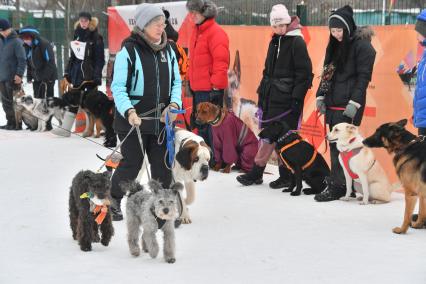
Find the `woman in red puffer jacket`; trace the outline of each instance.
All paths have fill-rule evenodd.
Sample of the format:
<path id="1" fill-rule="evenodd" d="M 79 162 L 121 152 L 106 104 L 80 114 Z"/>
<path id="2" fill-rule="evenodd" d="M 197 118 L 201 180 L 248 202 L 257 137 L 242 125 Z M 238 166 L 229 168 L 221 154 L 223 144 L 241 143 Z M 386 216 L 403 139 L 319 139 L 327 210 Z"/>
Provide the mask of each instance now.
<path id="1" fill-rule="evenodd" d="M 189 68 L 188 72 L 190 87 L 193 94 L 193 114 L 195 113 L 197 105 L 202 102 L 211 102 L 221 106 L 223 105 L 224 90 L 228 85 L 227 70 L 228 72 L 230 58 L 229 53 L 229 40 L 227 35 L 223 29 L 216 23 L 215 18 L 217 14 L 217 8 L 215 4 L 209 0 L 188 0 L 186 6 L 195 25 L 190 41 L 189 52 Z M 212 146 L 212 139 L 210 126 L 197 126 L 199 130 L 199 135 L 202 136 L 208 145 Z"/>

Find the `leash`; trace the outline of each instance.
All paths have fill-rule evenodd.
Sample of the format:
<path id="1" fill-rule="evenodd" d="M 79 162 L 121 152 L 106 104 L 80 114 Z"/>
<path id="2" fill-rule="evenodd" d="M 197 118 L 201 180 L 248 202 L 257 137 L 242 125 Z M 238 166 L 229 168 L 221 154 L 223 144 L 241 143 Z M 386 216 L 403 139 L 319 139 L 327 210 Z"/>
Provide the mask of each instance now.
<path id="1" fill-rule="evenodd" d="M 138 139 L 140 136 L 140 131 L 139 127 L 133 126 L 132 126 L 128 133 L 126 135 L 124 139 L 115 147 L 110 155 L 112 156 L 113 154 L 117 152 L 118 149 L 124 142 L 129 136 L 134 129 L 137 129 L 137 132 L 139 135 Z M 160 119 L 156 117 L 145 117 L 148 115 L 152 113 L 157 111 L 157 109 L 162 107 L 162 104 L 159 104 L 159 106 L 148 111 L 139 115 L 138 116 L 143 120 L 147 120 Z M 104 166 L 105 166 L 108 161 L 109 160 L 105 160 L 104 162 L 98 170 L 97 172 L 100 172 Z M 102 145 L 104 147 L 110 150 L 110 148 L 108 148 Z M 143 156 L 144 155 L 144 151 L 142 151 Z M 143 143 L 142 145 L 141 144 L 143 150 Z M 87 139 L 90 141 L 93 141 L 89 139 Z M 83 136 L 77 135 L 81 137 Z"/>

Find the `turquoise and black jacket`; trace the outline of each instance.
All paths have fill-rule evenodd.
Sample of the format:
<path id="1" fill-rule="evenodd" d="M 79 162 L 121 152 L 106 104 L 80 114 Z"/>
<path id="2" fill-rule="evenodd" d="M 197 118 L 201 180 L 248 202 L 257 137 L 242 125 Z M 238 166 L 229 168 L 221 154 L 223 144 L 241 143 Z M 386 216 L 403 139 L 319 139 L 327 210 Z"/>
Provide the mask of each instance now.
<path id="1" fill-rule="evenodd" d="M 117 134 L 125 134 L 129 131 L 131 127 L 127 119 L 127 113 L 129 109 L 135 108 L 137 113 L 141 114 L 161 106 L 156 112 L 152 113 L 147 116 L 160 118 L 162 110 L 171 103 L 175 103 L 181 108 L 182 104 L 181 99 L 181 82 L 178 65 L 175 54 L 168 44 L 162 50 L 155 52 L 139 35 L 133 34 L 124 41 L 123 48 L 117 53 L 114 65 L 113 78 L 111 88 L 115 103 L 116 109 L 114 123 L 114 128 Z M 157 119 L 152 120 L 143 120 L 142 125 L 140 127 L 142 133 L 159 135 L 160 130 L 165 126 Z M 135 49 L 129 52 L 129 48 Z M 130 56 L 131 52 L 136 56 Z"/>

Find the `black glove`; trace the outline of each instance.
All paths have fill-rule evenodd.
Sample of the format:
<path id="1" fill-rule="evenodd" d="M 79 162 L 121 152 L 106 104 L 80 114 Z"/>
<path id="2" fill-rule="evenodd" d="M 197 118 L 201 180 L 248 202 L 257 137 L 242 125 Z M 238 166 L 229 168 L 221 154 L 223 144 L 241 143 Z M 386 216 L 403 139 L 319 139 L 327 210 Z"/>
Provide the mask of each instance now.
<path id="1" fill-rule="evenodd" d="M 296 99 L 292 99 L 291 106 L 292 113 L 298 116 L 300 115 L 303 109 L 303 101 Z"/>
<path id="2" fill-rule="evenodd" d="M 210 102 L 218 106 L 222 107 L 223 105 L 224 90 L 217 90 L 213 89 L 210 93 Z"/>

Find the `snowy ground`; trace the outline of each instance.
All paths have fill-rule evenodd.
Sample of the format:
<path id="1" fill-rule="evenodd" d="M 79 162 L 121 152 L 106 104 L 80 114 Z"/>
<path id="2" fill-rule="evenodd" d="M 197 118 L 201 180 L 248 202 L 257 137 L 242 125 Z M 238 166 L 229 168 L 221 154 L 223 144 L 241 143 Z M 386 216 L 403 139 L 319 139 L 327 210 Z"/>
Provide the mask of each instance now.
<path id="1" fill-rule="evenodd" d="M 114 222 L 116 235 L 108 248 L 96 243 L 92 252 L 82 252 L 72 239 L 68 221 L 68 191 L 73 176 L 81 169 L 96 170 L 101 164 L 94 154 L 106 155 L 109 151 L 76 136 L 69 138 L 58 138 L 49 133 L 35 133 L 27 131 L 0 131 L 0 202 L 1 206 L 0 223 L 0 283 L 129 283 L 351 283 L 426 283 L 426 230 L 410 230 L 407 235 L 396 235 L 391 233 L 391 228 L 401 223 L 403 210 L 403 195 L 395 193 L 390 204 L 361 206 L 355 201 L 349 203 L 338 201 L 327 203 L 314 202 L 312 196 L 293 197 L 267 187 L 267 182 L 275 179 L 276 175 L 266 176 L 264 185 L 244 188 L 235 182 L 236 173 L 226 174 L 212 173 L 206 182 L 197 184 L 197 198 L 190 210 L 194 224 L 181 226 L 176 232 L 177 262 L 169 265 L 163 261 L 161 252 L 158 259 L 151 259 L 145 254 L 138 258 L 130 256 L 127 245 L 125 222 Z M 4 115 L 1 111 L 0 124 L 4 124 Z M 272 172 L 276 173 L 276 168 L 270 168 Z"/>

